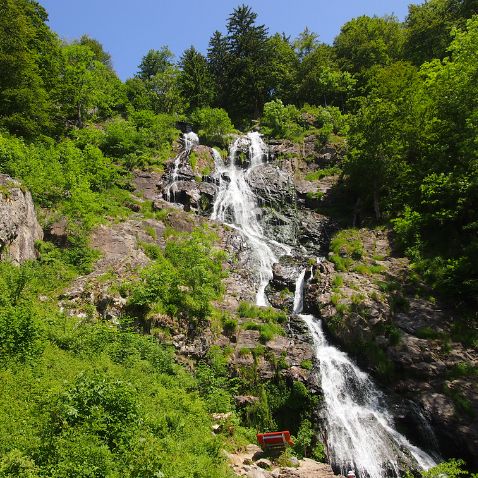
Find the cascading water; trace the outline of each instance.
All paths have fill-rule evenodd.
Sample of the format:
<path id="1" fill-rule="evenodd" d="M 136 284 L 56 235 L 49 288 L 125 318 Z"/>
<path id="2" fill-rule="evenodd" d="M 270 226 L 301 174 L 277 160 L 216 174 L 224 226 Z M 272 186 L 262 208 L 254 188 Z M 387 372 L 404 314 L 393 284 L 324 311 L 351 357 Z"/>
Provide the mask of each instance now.
<path id="1" fill-rule="evenodd" d="M 401 465 L 415 461 L 417 467 L 427 469 L 436 464 L 427 453 L 412 444 L 394 428 L 392 417 L 384 404 L 385 398 L 376 388 L 370 378 L 355 365 L 346 354 L 328 344 L 319 321 L 311 315 L 299 315 L 307 325 L 313 338 L 316 358 L 320 364 L 320 375 L 324 399 L 324 418 L 329 459 L 344 475 L 351 466 L 361 478 L 383 478 L 389 476 L 399 476 Z M 267 149 L 258 133 L 250 133 L 236 139 L 231 146 L 227 164 L 216 150 L 212 150 L 215 163 L 214 177 L 219 186 L 211 218 L 227 224 L 241 232 L 250 245 L 259 280 L 256 301 L 259 306 L 267 305 L 265 289 L 272 277 L 272 268 L 282 254 L 291 254 L 291 248 L 267 238 L 260 223 L 260 210 L 255 196 L 248 183 L 248 177 L 253 169 L 261 165 L 267 156 Z M 301 314 L 303 307 L 303 298 L 306 269 L 297 278 L 293 314 Z M 249 165 L 245 170 L 238 162 L 238 151 L 248 150 Z"/>
<path id="2" fill-rule="evenodd" d="M 328 344 L 322 329 L 321 322 L 311 315 L 299 315 L 307 325 L 313 338 L 316 357 L 319 363 L 321 384 L 324 397 L 324 411 L 326 439 L 330 462 L 345 475 L 351 466 L 360 477 L 381 478 L 388 476 L 400 476 L 400 463 L 405 463 L 412 458 L 420 468 L 427 469 L 435 465 L 435 461 L 425 452 L 412 444 L 394 428 L 393 421 L 384 404 L 385 398 L 376 388 L 370 378 L 355 365 L 345 353 Z M 294 314 L 301 314 L 303 307 L 303 296 L 305 268 L 297 278 L 294 305 Z"/>
<path id="3" fill-rule="evenodd" d="M 199 138 L 196 133 L 191 131 L 183 134 L 182 138 L 183 144 L 183 148 L 180 152 L 176 157 L 174 161 L 174 165 L 173 170 L 171 176 L 171 180 L 166 190 L 167 200 L 170 201 L 171 199 L 171 191 L 174 197 L 175 192 L 175 188 L 179 173 L 179 168 L 183 159 L 189 155 L 193 146 L 199 144 Z"/>
<path id="4" fill-rule="evenodd" d="M 260 306 L 267 306 L 265 291 L 266 286 L 272 278 L 272 266 L 279 259 L 271 246 L 274 245 L 279 254 L 289 253 L 289 248 L 276 242 L 267 240 L 259 221 L 259 212 L 256 198 L 246 180 L 252 169 L 262 164 L 267 155 L 267 147 L 258 133 L 248 133 L 245 137 L 241 136 L 235 140 L 230 149 L 228 165 L 224 164 L 218 153 L 214 154 L 216 165 L 216 176 L 219 182 L 219 191 L 216 197 L 211 218 L 227 224 L 239 230 L 245 237 L 251 248 L 256 263 L 259 280 L 258 290 L 256 296 L 256 304 Z M 249 153 L 249 167 L 245 169 L 235 163 L 238 150 L 247 146 Z"/>

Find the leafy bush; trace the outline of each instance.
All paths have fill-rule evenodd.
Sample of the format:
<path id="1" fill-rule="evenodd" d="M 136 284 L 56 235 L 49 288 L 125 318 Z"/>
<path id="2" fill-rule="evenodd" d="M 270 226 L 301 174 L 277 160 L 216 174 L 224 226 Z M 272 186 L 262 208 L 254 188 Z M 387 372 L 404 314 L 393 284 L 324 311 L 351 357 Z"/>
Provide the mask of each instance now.
<path id="1" fill-rule="evenodd" d="M 263 321 L 268 322 L 273 322 L 284 323 L 287 319 L 287 315 L 285 312 L 277 310 L 271 307 L 260 307 L 250 303 L 246 302 L 241 302 L 238 309 L 238 313 L 240 317 L 247 318 L 256 318 Z"/>
<path id="2" fill-rule="evenodd" d="M 101 144 L 103 151 L 109 156 L 120 159 L 130 169 L 152 165 L 162 165 L 171 155 L 171 145 L 179 136 L 179 132 L 175 126 L 177 117 L 166 114 L 155 114 L 151 111 L 143 110 L 131 113 L 129 119 L 118 117 L 113 119 L 106 123 L 104 140 Z"/>
<path id="3" fill-rule="evenodd" d="M 261 125 L 263 134 L 277 138 L 282 138 L 294 140 L 297 140 L 303 132 L 303 128 L 298 124 L 300 119 L 299 110 L 293 105 L 285 106 L 281 100 L 274 100 L 264 105 L 264 111 L 261 120 Z"/>
<path id="4" fill-rule="evenodd" d="M 210 145 L 226 146 L 227 142 L 227 135 L 235 132 L 234 127 L 226 111 L 221 108 L 204 107 L 194 110 L 191 115 L 191 120 L 198 135 L 203 143 Z"/>
<path id="5" fill-rule="evenodd" d="M 218 298 L 222 292 L 222 285 L 221 281 L 223 277 L 222 266 L 223 253 L 213 247 L 215 236 L 206 230 L 197 229 L 190 235 L 179 235 L 169 239 L 163 253 L 156 248 L 154 263 L 142 270 L 140 281 L 130 284 L 131 296 L 129 301 L 130 305 L 142 307 L 146 311 L 152 310 L 191 320 L 205 320 L 212 312 L 211 301 Z"/>
<path id="6" fill-rule="evenodd" d="M 39 353 L 39 328 L 34 319 L 32 311 L 24 307 L 6 307 L 0 309 L 0 362 L 4 362 L 10 359 L 17 359 L 21 361 L 25 361 L 34 357 Z"/>

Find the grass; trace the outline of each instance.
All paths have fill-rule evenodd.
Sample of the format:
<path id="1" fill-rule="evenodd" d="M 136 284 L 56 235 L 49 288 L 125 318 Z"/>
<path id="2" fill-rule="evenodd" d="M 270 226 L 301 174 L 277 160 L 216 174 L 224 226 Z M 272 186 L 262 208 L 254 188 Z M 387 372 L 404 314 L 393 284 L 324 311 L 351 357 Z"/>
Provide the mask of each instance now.
<path id="1" fill-rule="evenodd" d="M 306 370 L 312 370 L 313 366 L 313 364 L 311 360 L 305 359 L 307 360 L 303 360 L 300 365 L 301 367 L 302 368 Z"/>
<path id="2" fill-rule="evenodd" d="M 243 324 L 243 328 L 246 330 L 256 330 L 260 332 L 260 336 L 259 338 L 260 342 L 264 344 L 271 340 L 278 335 L 284 335 L 284 331 L 282 327 L 275 323 L 258 323 L 250 321 Z"/>
<path id="3" fill-rule="evenodd" d="M 449 379 L 453 379 L 467 377 L 474 377 L 478 376 L 478 367 L 468 362 L 461 362 L 456 364 L 448 371 L 447 376 Z"/>
<path id="4" fill-rule="evenodd" d="M 263 321 L 268 323 L 273 322 L 282 323 L 286 322 L 287 318 L 287 314 L 285 312 L 277 310 L 271 307 L 260 307 L 250 303 L 246 302 L 241 302 L 238 308 L 238 313 L 241 318 L 255 318 Z"/>
<path id="5" fill-rule="evenodd" d="M 308 181 L 316 181 L 329 176 L 337 175 L 341 173 L 341 169 L 337 167 L 331 167 L 329 168 L 319 169 L 313 172 L 311 172 L 305 175 L 305 179 Z"/>

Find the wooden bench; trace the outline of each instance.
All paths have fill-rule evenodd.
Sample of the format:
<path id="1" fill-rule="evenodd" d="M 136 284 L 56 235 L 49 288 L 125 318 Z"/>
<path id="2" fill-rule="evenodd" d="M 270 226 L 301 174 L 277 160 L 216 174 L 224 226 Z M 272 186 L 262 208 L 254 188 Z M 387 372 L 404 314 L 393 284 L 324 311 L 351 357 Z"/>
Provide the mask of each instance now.
<path id="1" fill-rule="evenodd" d="M 283 451 L 287 446 L 293 446 L 294 444 L 291 439 L 289 431 L 281 431 L 279 432 L 273 432 L 263 433 L 257 434 L 257 439 L 259 444 L 263 450 L 272 453 L 279 453 Z"/>

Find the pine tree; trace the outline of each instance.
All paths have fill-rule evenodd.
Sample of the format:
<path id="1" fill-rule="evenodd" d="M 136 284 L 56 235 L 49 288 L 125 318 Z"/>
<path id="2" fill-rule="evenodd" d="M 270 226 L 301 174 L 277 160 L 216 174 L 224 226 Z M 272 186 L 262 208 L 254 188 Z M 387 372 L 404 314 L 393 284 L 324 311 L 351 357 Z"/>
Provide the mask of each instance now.
<path id="1" fill-rule="evenodd" d="M 183 97 L 188 98 L 190 109 L 201 107 L 210 106 L 214 98 L 213 82 L 206 58 L 193 47 L 189 47 L 183 54 L 180 60 L 179 65 L 181 69 L 181 73 L 179 79 L 180 87 Z"/>

